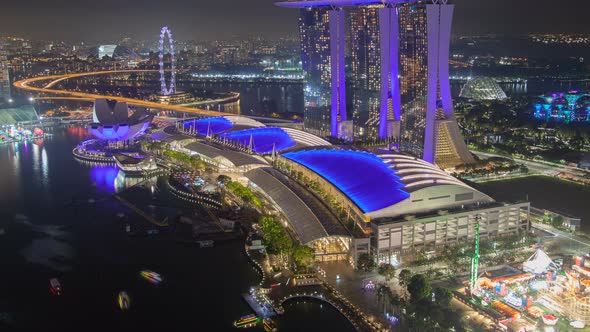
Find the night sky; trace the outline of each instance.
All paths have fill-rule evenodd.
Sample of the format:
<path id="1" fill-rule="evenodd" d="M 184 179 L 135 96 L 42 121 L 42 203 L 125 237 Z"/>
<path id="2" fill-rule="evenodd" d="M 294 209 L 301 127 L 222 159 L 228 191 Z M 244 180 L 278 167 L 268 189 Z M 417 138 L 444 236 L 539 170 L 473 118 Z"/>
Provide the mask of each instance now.
<path id="1" fill-rule="evenodd" d="M 290 34 L 296 35 L 298 10 L 279 8 L 273 5 L 274 0 L 67 0 L 0 0 L 0 35 L 12 34 L 36 39 L 92 40 L 113 40 L 123 36 L 150 38 L 156 34 L 161 26 L 168 25 L 179 39 L 192 40 L 227 38 L 235 36 L 258 35 L 272 38 Z M 590 0 L 449 0 L 456 4 L 454 32 L 462 34 L 495 32 L 500 33 L 554 32 L 590 32 L 587 14 L 590 10 Z"/>

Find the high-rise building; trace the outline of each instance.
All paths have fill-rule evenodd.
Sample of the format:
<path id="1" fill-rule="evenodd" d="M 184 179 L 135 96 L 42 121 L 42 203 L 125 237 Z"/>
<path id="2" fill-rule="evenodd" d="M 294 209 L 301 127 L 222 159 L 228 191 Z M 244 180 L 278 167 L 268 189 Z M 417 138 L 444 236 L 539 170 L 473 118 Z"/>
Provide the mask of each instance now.
<path id="1" fill-rule="evenodd" d="M 3 45 L 0 42 L 0 102 L 4 102 L 10 100 L 11 98 L 10 80 L 7 59 L 7 53 Z"/>
<path id="2" fill-rule="evenodd" d="M 330 69 L 330 42 L 328 9 L 324 8 L 303 8 L 300 10 L 299 25 L 301 48 L 301 55 L 302 69 L 305 77 L 304 94 L 304 126 L 307 131 L 320 136 L 329 136 L 331 132 L 330 129 L 330 109 L 331 99 L 330 86 L 331 82 Z"/>
<path id="3" fill-rule="evenodd" d="M 327 7 L 300 8 L 299 24 L 302 60 L 302 68 L 305 76 L 304 97 L 304 126 L 306 130 L 317 135 L 340 137 L 338 133 L 341 122 L 346 122 L 346 108 L 344 58 L 345 36 L 344 12 Z"/>
<path id="4" fill-rule="evenodd" d="M 381 74 L 381 59 L 379 17 L 379 9 L 372 7 L 355 7 L 348 11 L 349 25 L 350 57 L 349 67 L 351 73 L 349 85 L 352 96 L 352 117 L 355 139 L 375 139 L 379 137 Z"/>
<path id="5" fill-rule="evenodd" d="M 425 134 L 427 88 L 428 78 L 427 74 L 428 66 L 428 46 L 427 35 L 426 6 L 412 3 L 398 5 L 399 29 L 399 82 L 402 107 L 401 122 L 401 149 L 416 155 L 422 156 Z"/>
<path id="6" fill-rule="evenodd" d="M 345 84 L 349 85 L 352 96 L 352 118 L 354 138 L 376 138 L 399 141 L 401 150 L 415 155 L 445 168 L 473 161 L 462 138 L 455 119 L 450 90 L 448 67 L 451 25 L 454 6 L 444 1 L 407 1 L 310 0 L 280 2 L 280 6 L 301 9 L 300 32 L 302 48 L 303 69 L 306 75 L 305 96 L 305 129 L 317 135 L 343 137 L 344 128 L 351 128 L 350 121 L 346 121 Z M 344 82 L 344 64 L 343 7 L 348 7 L 350 59 L 350 82 Z"/>
<path id="7" fill-rule="evenodd" d="M 401 148 L 443 168 L 452 167 L 457 165 L 474 161 L 461 135 L 455 118 L 449 79 L 449 48 L 454 5 L 443 3 L 430 3 L 426 2 L 412 3 L 397 4 L 399 23 L 399 81 L 402 106 L 401 125 Z"/>

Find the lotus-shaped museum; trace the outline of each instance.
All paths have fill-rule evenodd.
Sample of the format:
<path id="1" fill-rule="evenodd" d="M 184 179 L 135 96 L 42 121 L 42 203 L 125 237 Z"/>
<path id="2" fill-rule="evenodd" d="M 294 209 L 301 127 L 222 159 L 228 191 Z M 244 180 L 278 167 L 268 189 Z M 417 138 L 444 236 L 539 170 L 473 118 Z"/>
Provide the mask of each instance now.
<path id="1" fill-rule="evenodd" d="M 144 108 L 138 108 L 133 111 L 130 110 L 125 102 L 120 102 L 104 99 L 97 99 L 94 104 L 93 113 L 93 123 L 89 125 L 89 132 L 95 137 L 99 139 L 111 141 L 125 141 L 137 137 L 145 132 L 153 119 L 153 115 L 149 114 Z"/>

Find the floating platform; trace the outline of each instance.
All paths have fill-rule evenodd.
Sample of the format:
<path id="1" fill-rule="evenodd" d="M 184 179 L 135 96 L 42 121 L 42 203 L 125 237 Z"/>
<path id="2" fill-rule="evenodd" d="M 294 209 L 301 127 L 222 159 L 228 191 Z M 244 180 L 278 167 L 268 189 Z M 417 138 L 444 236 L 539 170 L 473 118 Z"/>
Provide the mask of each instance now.
<path id="1" fill-rule="evenodd" d="M 258 302 L 254 297 L 253 295 L 246 293 L 245 293 L 241 295 L 243 296 L 243 297 L 258 317 L 266 318 L 275 316 L 277 314 L 273 307 L 268 306 L 270 305 L 261 306 Z"/>

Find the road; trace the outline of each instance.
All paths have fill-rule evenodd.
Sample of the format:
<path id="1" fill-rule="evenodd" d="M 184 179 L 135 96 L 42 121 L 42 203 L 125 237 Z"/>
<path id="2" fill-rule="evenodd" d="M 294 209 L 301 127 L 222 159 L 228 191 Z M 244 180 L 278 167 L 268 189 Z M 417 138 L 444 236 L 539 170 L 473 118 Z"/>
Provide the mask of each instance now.
<path id="1" fill-rule="evenodd" d="M 585 254 L 590 252 L 590 241 L 576 236 L 571 233 L 559 230 L 544 224 L 536 222 L 531 222 L 532 228 L 546 232 L 542 243 L 545 245 L 552 243 L 559 247 L 553 253 L 578 255 Z"/>
<path id="2" fill-rule="evenodd" d="M 109 71 L 103 71 L 69 74 L 35 77 L 22 80 L 12 83 L 18 89 L 45 94 L 58 95 L 65 99 L 82 100 L 93 101 L 97 99 L 107 98 L 113 100 L 124 102 L 130 105 L 139 106 L 155 109 L 169 110 L 208 116 L 226 116 L 229 114 L 215 111 L 176 105 L 168 105 L 131 98 L 96 94 L 56 89 L 51 89 L 55 84 L 61 81 L 69 79 L 87 76 L 104 75 L 125 73 L 154 72 L 154 70 L 113 70 Z M 35 87 L 30 84 L 45 82 L 51 81 L 42 87 Z"/>
<path id="3" fill-rule="evenodd" d="M 523 164 L 528 167 L 531 171 L 542 174 L 551 176 L 555 176 L 559 173 L 564 173 L 569 174 L 573 176 L 580 177 L 590 174 L 589 172 L 579 168 L 565 165 L 559 165 L 551 163 L 541 162 L 522 159 L 491 153 L 485 152 L 475 151 L 471 150 L 471 152 L 479 157 L 491 158 L 492 157 L 499 157 L 512 159 L 518 163 Z"/>

